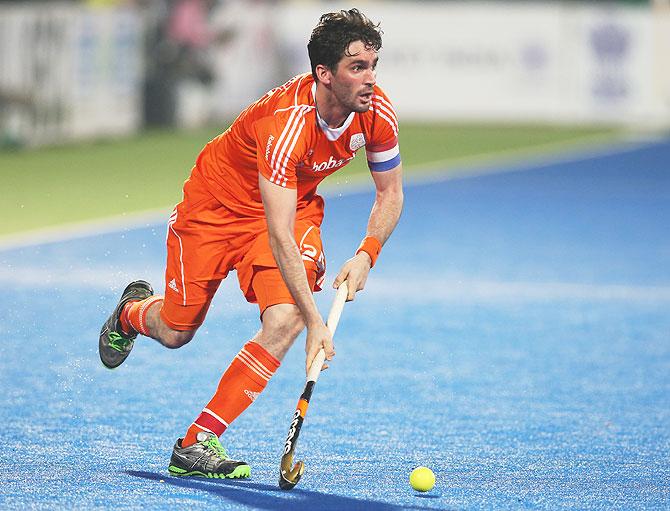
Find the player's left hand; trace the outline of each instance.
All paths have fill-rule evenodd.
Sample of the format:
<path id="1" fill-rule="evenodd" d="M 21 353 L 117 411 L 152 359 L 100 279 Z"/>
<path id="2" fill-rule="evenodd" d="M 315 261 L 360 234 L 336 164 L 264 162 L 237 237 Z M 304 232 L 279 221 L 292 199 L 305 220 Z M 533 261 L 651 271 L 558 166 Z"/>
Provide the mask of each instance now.
<path id="1" fill-rule="evenodd" d="M 365 252 L 361 250 L 358 254 L 346 261 L 335 280 L 333 284 L 333 288 L 337 289 L 343 281 L 348 280 L 348 292 L 347 301 L 353 301 L 357 291 L 363 290 L 370 270 L 372 261 L 369 255 Z"/>

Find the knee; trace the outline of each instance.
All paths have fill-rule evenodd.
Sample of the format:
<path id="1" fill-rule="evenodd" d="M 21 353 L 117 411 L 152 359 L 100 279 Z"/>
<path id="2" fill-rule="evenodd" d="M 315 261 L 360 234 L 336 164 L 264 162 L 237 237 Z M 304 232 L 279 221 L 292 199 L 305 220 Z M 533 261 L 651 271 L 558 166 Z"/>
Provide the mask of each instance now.
<path id="1" fill-rule="evenodd" d="M 292 310 L 286 312 L 279 323 L 278 327 L 283 335 L 292 342 L 304 329 L 305 325 L 303 317 L 296 305 Z"/>
<path id="2" fill-rule="evenodd" d="M 160 340 L 163 345 L 168 348 L 172 349 L 176 349 L 181 347 L 189 342 L 193 337 L 195 333 L 195 330 L 183 331 L 169 330 L 162 335 Z"/>
<path id="3" fill-rule="evenodd" d="M 276 338 L 285 339 L 291 342 L 302 332 L 305 327 L 304 319 L 297 306 L 286 304 L 281 304 L 267 309 L 263 317 L 263 331 L 272 337 Z"/>

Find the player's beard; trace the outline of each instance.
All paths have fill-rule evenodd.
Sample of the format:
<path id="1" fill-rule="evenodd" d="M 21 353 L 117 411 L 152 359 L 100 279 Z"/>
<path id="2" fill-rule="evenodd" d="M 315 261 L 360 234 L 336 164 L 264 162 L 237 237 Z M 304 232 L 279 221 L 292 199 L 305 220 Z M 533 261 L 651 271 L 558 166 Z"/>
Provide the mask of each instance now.
<path id="1" fill-rule="evenodd" d="M 333 92 L 339 103 L 344 106 L 347 110 L 359 113 L 364 113 L 368 111 L 371 105 L 371 100 L 366 102 L 362 98 L 361 94 L 367 92 L 371 93 L 373 89 L 358 90 L 354 91 L 348 88 L 342 87 L 333 87 Z"/>

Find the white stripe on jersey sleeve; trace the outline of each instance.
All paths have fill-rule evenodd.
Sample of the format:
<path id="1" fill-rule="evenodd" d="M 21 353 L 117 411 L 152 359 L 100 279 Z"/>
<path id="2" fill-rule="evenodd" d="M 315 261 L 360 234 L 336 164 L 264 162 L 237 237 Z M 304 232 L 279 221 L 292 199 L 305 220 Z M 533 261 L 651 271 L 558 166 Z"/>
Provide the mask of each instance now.
<path id="1" fill-rule="evenodd" d="M 377 114 L 377 115 L 388 123 L 392 129 L 393 132 L 396 137 L 398 136 L 398 131 L 396 126 L 393 121 L 378 108 L 377 104 L 373 103 L 374 107 L 371 107 L 371 110 Z"/>

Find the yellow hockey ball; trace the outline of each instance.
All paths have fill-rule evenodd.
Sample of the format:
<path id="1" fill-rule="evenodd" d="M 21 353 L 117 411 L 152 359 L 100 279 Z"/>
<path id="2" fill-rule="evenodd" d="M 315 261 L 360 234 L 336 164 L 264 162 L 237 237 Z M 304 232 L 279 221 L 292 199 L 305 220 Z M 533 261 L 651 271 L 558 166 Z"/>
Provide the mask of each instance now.
<path id="1" fill-rule="evenodd" d="M 435 476 L 431 469 L 421 466 L 414 469 L 410 474 L 409 481 L 413 489 L 422 492 L 430 491 L 435 486 Z"/>

